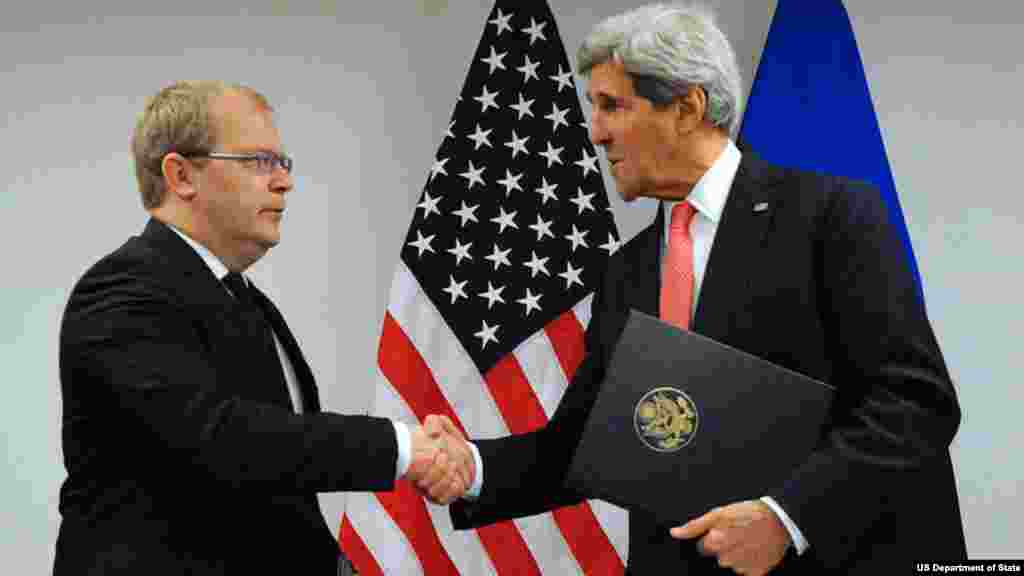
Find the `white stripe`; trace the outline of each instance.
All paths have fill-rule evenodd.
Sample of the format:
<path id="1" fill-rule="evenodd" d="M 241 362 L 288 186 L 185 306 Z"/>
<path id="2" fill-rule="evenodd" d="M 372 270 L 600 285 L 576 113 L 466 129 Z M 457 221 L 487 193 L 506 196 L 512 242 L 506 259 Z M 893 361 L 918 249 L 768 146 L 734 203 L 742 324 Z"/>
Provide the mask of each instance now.
<path id="1" fill-rule="evenodd" d="M 454 531 L 449 511 L 448 506 L 436 506 L 427 502 L 427 509 L 440 539 L 449 556 L 461 575 L 490 574 L 495 574 L 496 570 L 489 556 L 483 546 L 475 530 Z"/>
<path id="2" fill-rule="evenodd" d="M 508 435 L 509 431 L 479 371 L 407 267 L 400 261 L 393 280 L 388 311 L 412 343 L 435 378 L 441 391 L 470 435 L 477 438 L 494 438 Z M 516 355 L 549 418 L 568 385 L 546 334 L 541 330 L 520 347 Z M 550 513 L 514 521 L 544 574 L 579 574 L 581 570 Z M 443 544 L 461 574 L 477 574 L 494 573 L 494 569 L 475 531 L 452 531 L 447 509 L 428 505 L 429 512 Z M 411 423 L 415 420 L 408 408 L 381 375 L 376 394 L 375 414 L 399 418 Z M 589 322 L 591 295 L 575 306 L 574 312 L 584 327 Z M 619 537 L 610 535 L 617 552 L 622 553 L 616 542 Z M 610 526 L 601 522 L 607 533 Z M 364 540 L 370 538 L 360 530 Z"/>
<path id="3" fill-rule="evenodd" d="M 494 438 L 508 435 L 509 431 L 479 371 L 441 316 L 404 263 L 400 262 L 396 269 L 388 311 L 412 343 L 435 378 L 442 393 L 453 409 L 469 435 L 476 438 Z"/>
<path id="4" fill-rule="evenodd" d="M 514 353 L 542 406 L 546 416 L 550 419 L 554 413 L 569 384 L 567 377 L 562 368 L 552 343 L 544 330 L 540 330 L 527 339 L 517 347 Z M 573 307 L 572 312 L 584 332 L 590 320 L 590 303 L 594 299 L 591 293 Z"/>
<path id="5" fill-rule="evenodd" d="M 544 331 L 540 331 L 521 345 L 515 352 L 517 358 L 540 401 L 548 418 L 552 416 L 567 388 L 568 382 L 555 353 L 551 342 Z M 628 554 L 628 513 L 622 509 L 602 501 L 590 500 L 590 505 L 598 521 L 624 564 Z M 574 306 L 573 312 L 583 328 L 589 323 L 592 294 Z"/>
<path id="6" fill-rule="evenodd" d="M 513 520 L 525 540 L 527 545 L 540 568 L 542 574 L 583 574 L 582 570 L 550 512 L 542 514 Z"/>
<path id="7" fill-rule="evenodd" d="M 595 515 L 624 565 L 625 565 L 628 557 L 628 512 L 624 509 L 600 500 L 589 500 L 590 505 Z M 592 307 L 595 294 L 591 293 L 577 304 L 572 310 L 585 331 L 589 326 L 592 316 Z"/>
<path id="8" fill-rule="evenodd" d="M 347 513 L 354 528 L 382 570 L 386 574 L 425 574 L 410 542 L 373 493 L 363 492 L 355 492 L 348 495 Z M 374 414 L 405 422 L 415 422 L 415 418 L 410 418 L 410 411 L 380 372 L 378 367 L 374 399 Z"/>
<path id="9" fill-rule="evenodd" d="M 594 514 L 624 565 L 625 565 L 628 557 L 628 511 L 601 500 L 588 500 Z"/>
<path id="10" fill-rule="evenodd" d="M 552 417 L 568 386 L 568 382 L 551 342 L 544 330 L 540 330 L 522 343 L 514 352 L 515 356 L 534 392 L 541 404 L 548 419 Z"/>
<path id="11" fill-rule="evenodd" d="M 573 312 L 585 331 L 588 327 L 592 317 L 592 305 L 594 294 L 590 293 L 573 307 Z"/>
<path id="12" fill-rule="evenodd" d="M 447 507 L 440 507 L 427 503 L 427 507 L 439 539 L 460 574 L 471 574 L 494 573 L 494 568 L 475 530 L 455 531 L 452 527 Z M 417 421 L 415 416 L 378 368 L 377 377 L 376 413 L 406 422 L 415 426 Z"/>
<path id="13" fill-rule="evenodd" d="M 422 566 L 405 536 L 372 493 L 362 492 L 349 493 L 346 513 L 352 525 L 384 573 L 409 575 L 425 573 Z"/>

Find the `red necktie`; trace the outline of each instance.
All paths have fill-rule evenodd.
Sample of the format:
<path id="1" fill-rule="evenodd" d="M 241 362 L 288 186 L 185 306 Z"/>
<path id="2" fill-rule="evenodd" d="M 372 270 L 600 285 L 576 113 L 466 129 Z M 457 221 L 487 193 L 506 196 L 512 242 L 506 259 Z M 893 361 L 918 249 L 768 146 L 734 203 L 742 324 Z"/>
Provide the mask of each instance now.
<path id="1" fill-rule="evenodd" d="M 693 245 L 689 230 L 690 224 L 695 214 L 695 208 L 687 201 L 682 201 L 675 205 L 672 210 L 668 238 L 668 250 L 662 266 L 662 280 L 660 300 L 660 314 L 662 319 L 684 329 L 689 329 L 693 290 Z"/>

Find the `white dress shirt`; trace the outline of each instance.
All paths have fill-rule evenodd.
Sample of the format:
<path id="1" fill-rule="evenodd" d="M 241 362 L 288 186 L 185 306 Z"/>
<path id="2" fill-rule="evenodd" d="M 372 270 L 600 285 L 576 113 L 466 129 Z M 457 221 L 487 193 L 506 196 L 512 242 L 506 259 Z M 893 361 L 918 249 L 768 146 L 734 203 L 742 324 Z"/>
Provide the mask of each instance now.
<path id="1" fill-rule="evenodd" d="M 697 183 L 685 201 L 689 201 L 696 211 L 695 215 L 690 224 L 690 233 L 693 244 L 693 264 L 694 282 L 691 309 L 691 319 L 696 310 L 708 260 L 729 192 L 743 156 L 731 139 L 719 157 Z M 789 533 L 798 553 L 802 554 L 809 546 L 801 531 L 775 500 L 767 496 L 760 499 L 777 515 Z M 662 260 L 667 254 L 672 208 L 680 201 L 664 201 L 663 205 L 664 217 L 661 251 Z M 483 472 L 482 461 L 475 446 L 471 444 L 476 462 L 477 474 L 472 487 L 466 494 L 471 498 L 478 497 L 482 486 Z"/>
<path id="2" fill-rule="evenodd" d="M 294 367 L 276 334 L 271 327 L 276 350 L 283 368 L 287 387 L 294 411 L 301 414 L 304 410 L 304 404 Z M 398 456 L 396 464 L 396 479 L 401 478 L 407 471 L 411 462 L 411 434 L 408 427 L 403 422 L 391 421 L 395 429 L 398 451 Z M 222 280 L 229 272 L 227 266 L 215 255 L 204 246 L 192 239 L 172 225 L 167 226 L 195 250 L 218 280 Z M 250 281 L 243 273 L 242 277 L 248 286 Z M 230 294 L 230 290 L 225 285 L 225 290 Z"/>

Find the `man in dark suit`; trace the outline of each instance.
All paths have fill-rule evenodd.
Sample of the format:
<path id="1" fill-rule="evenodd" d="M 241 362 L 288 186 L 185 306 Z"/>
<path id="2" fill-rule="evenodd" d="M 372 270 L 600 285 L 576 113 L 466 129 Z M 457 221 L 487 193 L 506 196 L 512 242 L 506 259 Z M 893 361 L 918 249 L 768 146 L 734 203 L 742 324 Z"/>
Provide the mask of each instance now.
<path id="1" fill-rule="evenodd" d="M 630 307 L 651 314 L 838 387 L 834 403 L 815 450 L 783 485 L 765 485 L 762 499 L 723 505 L 696 519 L 679 518 L 680 526 L 662 526 L 639 512 L 630 516 L 628 573 L 702 574 L 734 571 L 743 574 L 896 573 L 923 559 L 966 557 L 948 446 L 959 425 L 959 404 L 900 245 L 893 233 L 877 190 L 858 182 L 770 166 L 734 144 L 740 105 L 740 77 L 731 46 L 705 10 L 651 6 L 611 18 L 592 30 L 577 55 L 577 71 L 589 77 L 592 141 L 605 149 L 619 193 L 627 202 L 642 196 L 661 199 L 654 223 L 613 256 L 594 299 L 592 321 L 586 333 L 586 356 L 550 423 L 533 433 L 474 442 L 480 465 L 469 496 L 451 507 L 456 528 L 469 528 L 579 502 L 584 496 L 563 487 L 566 470 Z M 680 497 L 686 497 L 686 479 L 680 479 Z"/>
<path id="2" fill-rule="evenodd" d="M 140 115 L 132 145 L 143 203 L 151 218 L 144 231 L 92 266 L 75 286 L 65 312 L 60 334 L 60 366 L 63 406 L 63 449 L 68 476 L 60 493 L 61 527 L 56 547 L 55 574 L 337 574 L 344 561 L 318 506 L 316 492 L 355 490 L 387 491 L 399 477 L 412 480 L 436 502 L 447 502 L 462 492 L 472 472 L 450 457 L 437 430 L 378 418 L 321 412 L 313 374 L 278 309 L 241 274 L 279 241 L 293 162 L 284 155 L 270 104 L 252 89 L 215 82 L 179 82 L 159 92 Z"/>

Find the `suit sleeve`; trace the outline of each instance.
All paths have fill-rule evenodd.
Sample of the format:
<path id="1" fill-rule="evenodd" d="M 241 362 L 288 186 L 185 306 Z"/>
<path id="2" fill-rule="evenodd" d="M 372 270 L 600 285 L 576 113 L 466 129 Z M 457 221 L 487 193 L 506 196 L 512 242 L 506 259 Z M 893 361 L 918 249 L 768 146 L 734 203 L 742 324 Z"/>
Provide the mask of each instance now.
<path id="1" fill-rule="evenodd" d="M 65 389 L 65 418 L 101 420 L 98 426 L 117 426 L 124 422 L 126 431 L 142 432 L 124 443 L 145 452 L 137 456 L 148 463 L 159 462 L 182 481 L 220 482 L 231 488 L 263 490 L 274 492 L 356 490 L 391 490 L 394 481 L 397 452 L 394 426 L 386 419 L 325 413 L 297 414 L 280 407 L 253 402 L 224 392 L 216 380 L 225 374 L 214 369 L 215 353 L 204 346 L 205 336 L 180 298 L 141 269 L 89 274 L 77 285 L 66 310 L 61 332 L 61 368 Z M 77 451 L 88 457 L 89 447 Z"/>
<path id="2" fill-rule="evenodd" d="M 958 402 L 906 257 L 906 252 L 894 233 L 877 190 L 865 185 L 836 180 L 816 241 L 820 273 L 817 278 L 828 351 L 834 363 L 833 383 L 838 387 L 827 433 L 819 448 L 774 497 L 809 539 L 813 554 L 827 566 L 838 567 L 856 551 L 859 539 L 921 481 L 926 481 L 929 468 L 944 461 L 961 418 Z"/>

